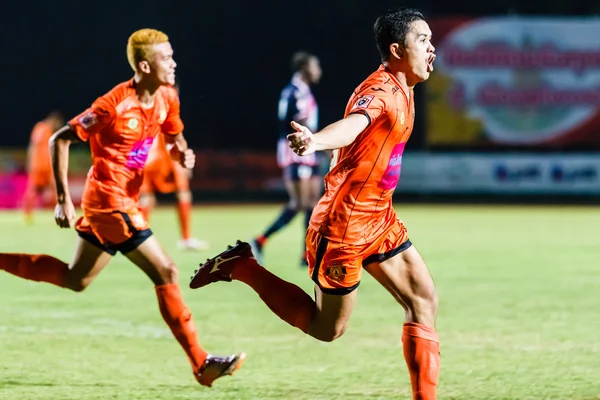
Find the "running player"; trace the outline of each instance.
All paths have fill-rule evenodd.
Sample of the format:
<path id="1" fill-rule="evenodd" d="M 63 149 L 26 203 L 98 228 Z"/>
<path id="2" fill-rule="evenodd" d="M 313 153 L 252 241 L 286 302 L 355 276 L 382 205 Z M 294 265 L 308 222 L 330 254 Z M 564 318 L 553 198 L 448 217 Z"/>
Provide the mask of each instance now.
<path id="1" fill-rule="evenodd" d="M 134 71 L 134 78 L 119 84 L 94 102 L 91 107 L 71 120 L 53 135 L 50 142 L 52 162 L 58 201 L 55 211 L 55 222 L 62 228 L 75 227 L 79 235 L 74 257 L 69 264 L 49 255 L 17 254 L 0 254 L 0 269 L 29 280 L 46 282 L 78 292 L 88 287 L 116 253 L 120 252 L 143 271 L 154 284 L 161 315 L 188 356 L 196 380 L 202 385 L 211 386 L 214 380 L 239 368 L 245 357 L 243 353 L 226 357 L 216 357 L 208 354 L 200 345 L 190 311 L 184 302 L 178 283 L 178 271 L 174 263 L 160 246 L 138 208 L 138 200 L 144 166 L 150 148 L 157 135 L 162 133 L 171 147 L 170 154 L 186 168 L 192 169 L 196 158 L 184 139 L 178 94 L 172 86 L 175 82 L 175 63 L 171 45 L 165 33 L 151 29 L 143 29 L 131 34 L 127 47 L 128 60 Z M 70 144 L 90 141 L 92 165 L 87 178 L 82 201 L 83 216 L 75 222 L 75 210 L 69 192 L 67 176 Z"/>
<path id="2" fill-rule="evenodd" d="M 54 192 L 54 181 L 52 174 L 48 141 L 54 132 L 64 125 L 64 120 L 61 114 L 57 111 L 52 111 L 46 118 L 35 125 L 31 133 L 30 141 L 27 153 L 26 170 L 28 177 L 27 187 L 23 199 L 23 204 L 26 222 L 31 223 L 33 220 L 33 211 L 35 208 L 38 197 L 42 196 L 51 191 Z"/>
<path id="3" fill-rule="evenodd" d="M 411 378 L 413 399 L 436 399 L 439 366 L 439 342 L 435 327 L 438 299 L 432 278 L 424 261 L 409 239 L 405 226 L 398 218 L 392 205 L 392 196 L 400 176 L 403 150 L 413 128 L 414 114 L 414 86 L 430 77 L 435 57 L 430 28 L 419 11 L 408 9 L 387 11 L 374 24 L 374 34 L 383 64 L 356 88 L 346 107 L 345 118 L 314 134 L 306 127 L 293 121 L 294 133 L 289 135 L 290 145 L 297 154 L 308 155 L 320 150 L 334 149 L 331 170 L 325 178 L 326 188 L 312 215 L 306 239 L 310 276 L 315 284 L 315 300 L 294 284 L 282 280 L 257 263 L 248 243 L 240 242 L 200 266 L 191 279 L 190 286 L 196 288 L 218 281 L 238 280 L 252 287 L 271 310 L 286 322 L 321 341 L 332 341 L 344 334 L 357 297 L 357 290 L 364 269 L 385 287 L 406 311 L 402 335 L 404 355 Z"/>
<path id="4" fill-rule="evenodd" d="M 319 82 L 322 74 L 319 59 L 312 54 L 305 52 L 298 52 L 293 56 L 292 65 L 294 73 L 290 83 L 282 90 L 280 98 L 278 111 L 279 127 L 279 138 L 277 150 L 278 165 L 283 169 L 283 179 L 289 197 L 289 201 L 276 219 L 262 234 L 250 241 L 254 253 L 260 262 L 262 261 L 263 248 L 269 237 L 290 223 L 299 212 L 304 212 L 305 218 L 305 230 L 308 226 L 313 208 L 321 194 L 321 177 L 316 153 L 301 158 L 291 150 L 286 137 L 291 132 L 290 123 L 294 120 L 312 130 L 316 130 L 318 125 L 318 107 L 315 99 L 311 91 L 310 86 Z M 302 254 L 301 264 L 306 266 L 306 254 Z"/>

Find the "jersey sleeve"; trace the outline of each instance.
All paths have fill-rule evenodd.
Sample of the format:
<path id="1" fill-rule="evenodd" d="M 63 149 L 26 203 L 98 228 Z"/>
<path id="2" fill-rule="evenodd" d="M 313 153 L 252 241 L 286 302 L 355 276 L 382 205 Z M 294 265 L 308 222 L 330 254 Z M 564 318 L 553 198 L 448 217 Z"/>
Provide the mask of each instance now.
<path id="1" fill-rule="evenodd" d="M 103 97 L 99 97 L 92 105 L 92 106 L 74 118 L 69 121 L 69 125 L 81 140 L 85 142 L 89 139 L 89 137 L 99 133 L 106 128 L 113 125 L 116 117 L 116 111 L 113 105 L 108 100 Z"/>
<path id="2" fill-rule="evenodd" d="M 377 119 L 386 114 L 389 110 L 391 99 L 394 97 L 389 93 L 387 88 L 380 87 L 379 85 L 363 85 L 365 86 L 358 89 L 350 99 L 347 108 L 346 116 L 353 114 L 364 114 L 369 120 L 369 125 Z"/>
<path id="3" fill-rule="evenodd" d="M 166 117 L 164 121 L 161 125 L 161 130 L 163 134 L 170 135 L 176 135 L 182 133 L 184 129 L 184 125 L 181 119 L 180 114 L 180 104 L 179 97 L 173 89 L 173 93 L 168 96 L 168 108 Z"/>

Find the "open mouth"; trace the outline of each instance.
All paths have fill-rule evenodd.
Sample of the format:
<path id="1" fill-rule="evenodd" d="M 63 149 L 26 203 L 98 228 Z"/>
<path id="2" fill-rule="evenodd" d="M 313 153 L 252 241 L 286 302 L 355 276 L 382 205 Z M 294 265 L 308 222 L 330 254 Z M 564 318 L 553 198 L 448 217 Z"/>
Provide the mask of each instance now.
<path id="1" fill-rule="evenodd" d="M 432 72 L 434 68 L 433 65 L 434 62 L 436 58 L 436 56 L 435 54 L 431 54 L 428 60 L 427 64 L 427 68 L 428 72 Z"/>

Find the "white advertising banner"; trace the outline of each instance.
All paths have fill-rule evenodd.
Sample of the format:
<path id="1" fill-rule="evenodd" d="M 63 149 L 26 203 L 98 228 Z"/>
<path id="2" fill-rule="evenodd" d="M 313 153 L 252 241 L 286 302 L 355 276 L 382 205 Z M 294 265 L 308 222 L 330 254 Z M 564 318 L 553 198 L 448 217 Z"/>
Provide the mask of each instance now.
<path id="1" fill-rule="evenodd" d="M 495 193 L 518 194 L 561 194 L 594 195 L 600 194 L 600 155 L 592 154 L 560 154 L 554 155 L 532 154 L 487 154 L 447 153 L 443 154 L 412 152 L 404 155 L 402 173 L 397 192 L 424 193 Z"/>

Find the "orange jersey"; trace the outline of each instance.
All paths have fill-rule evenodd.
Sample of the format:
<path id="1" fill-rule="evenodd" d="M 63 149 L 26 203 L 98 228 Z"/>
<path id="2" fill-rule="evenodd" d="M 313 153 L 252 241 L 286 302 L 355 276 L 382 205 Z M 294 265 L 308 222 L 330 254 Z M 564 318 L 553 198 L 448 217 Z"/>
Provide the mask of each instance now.
<path id="1" fill-rule="evenodd" d="M 36 124 L 33 129 L 31 134 L 30 143 L 31 152 L 30 156 L 31 158 L 30 173 L 51 172 L 51 163 L 49 145 L 48 143 L 50 138 L 54 132 L 51 126 L 46 121 L 41 121 Z"/>
<path id="2" fill-rule="evenodd" d="M 355 245 L 371 243 L 388 230 L 396 221 L 397 217 L 392 206 L 392 197 L 400 176 L 402 157 L 405 145 L 412 131 L 414 119 L 413 91 L 402 85 L 383 65 L 378 70 L 371 74 L 353 93 L 346 107 L 345 116 L 357 113 L 363 114 L 370 120 L 369 125 L 355 140 L 351 145 L 334 151 L 330 171 L 325 178 L 325 193 L 314 209 L 310 223 L 311 227 L 328 239 L 335 242 Z"/>
<path id="3" fill-rule="evenodd" d="M 161 86 L 155 94 L 153 107 L 149 109 L 143 108 L 137 99 L 134 80 L 129 80 L 118 85 L 106 94 L 95 101 L 89 109 L 72 119 L 69 124 L 83 142 L 89 140 L 92 156 L 92 166 L 88 174 L 82 200 L 82 207 L 91 211 L 129 210 L 137 207 L 140 189 L 143 179 L 143 170 L 151 147 L 157 135 L 161 133 L 175 135 L 183 132 L 183 124 L 180 118 L 180 107 L 177 91 L 171 87 Z"/>

